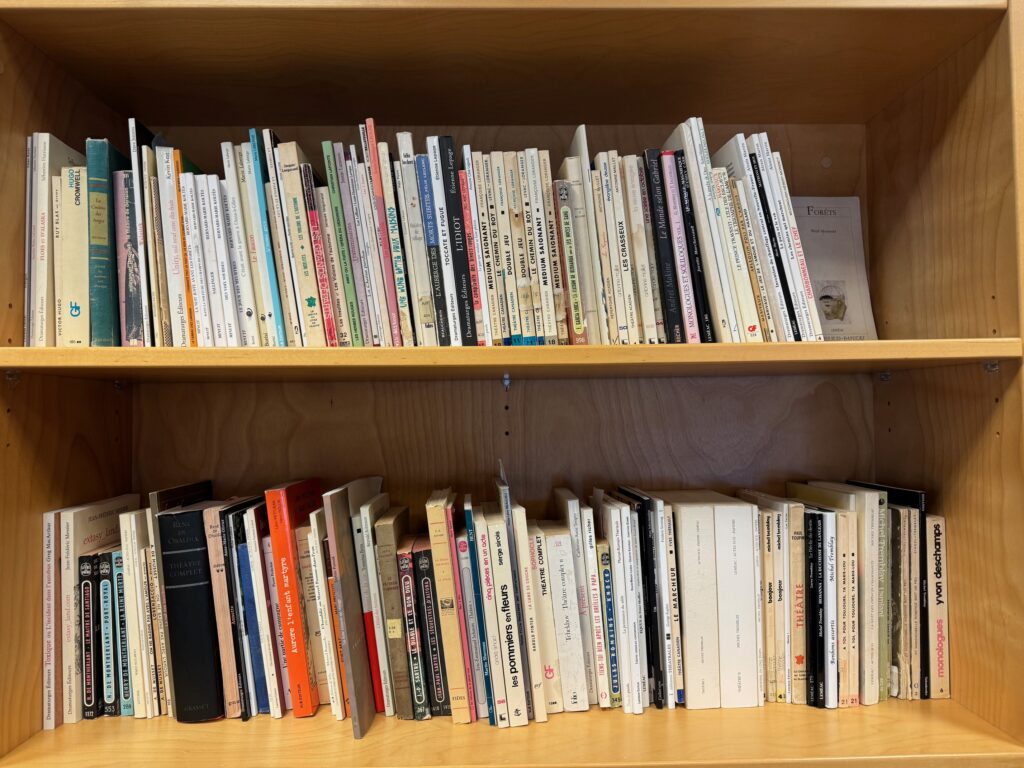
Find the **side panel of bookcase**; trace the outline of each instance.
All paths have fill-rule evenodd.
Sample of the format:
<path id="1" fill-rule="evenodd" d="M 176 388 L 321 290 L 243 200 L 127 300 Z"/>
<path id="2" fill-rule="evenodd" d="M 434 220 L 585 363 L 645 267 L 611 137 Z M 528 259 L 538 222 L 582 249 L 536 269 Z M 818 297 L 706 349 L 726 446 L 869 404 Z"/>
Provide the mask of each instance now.
<path id="1" fill-rule="evenodd" d="M 803 476 L 844 477 L 872 474 L 873 423 L 869 376 L 861 375 L 583 380 L 513 380 L 507 392 L 500 381 L 467 381 L 184 384 L 149 382 L 135 386 L 134 486 L 145 490 L 213 474 L 218 496 L 257 491 L 288 478 L 317 474 L 328 483 L 340 483 L 362 475 L 383 474 L 392 499 L 420 512 L 431 489 L 449 486 L 483 499 L 494 499 L 491 481 L 501 459 L 518 498 L 535 514 L 546 508 L 553 486 L 567 485 L 579 493 L 623 481 L 651 488 L 711 486 L 728 490 L 747 485 L 781 491 L 785 480 Z"/>
<path id="2" fill-rule="evenodd" d="M 42 512 L 126 492 L 130 487 L 130 446 L 131 400 L 127 392 L 121 391 L 110 382 L 43 376 L 27 376 L 0 380 L 0 582 L 0 687 L 0 756 L 42 728 L 42 644 L 41 623 L 42 587 L 41 566 Z"/>
<path id="3" fill-rule="evenodd" d="M 1019 336 L 1017 204 L 1014 183 L 1014 108 L 1011 93 L 1010 15 L 977 36 L 867 124 L 871 294 L 880 338 L 954 338 Z M 1018 56 L 1024 35 L 1017 41 Z"/>
<path id="4" fill-rule="evenodd" d="M 109 136 L 122 150 L 127 150 L 127 124 L 88 93 L 63 70 L 53 64 L 5 24 L 0 23 L 0 181 L 0 326 L 0 346 L 21 346 L 23 342 L 26 137 L 35 131 L 51 132 L 70 145 L 83 149 L 86 136 Z"/>
<path id="5" fill-rule="evenodd" d="M 875 383 L 876 478 L 880 481 L 928 490 L 930 510 L 946 516 L 948 545 L 951 671 L 951 694 L 957 701 L 1018 739 L 1024 738 L 1024 666 L 1019 651 L 1024 632 L 1024 520 L 1024 464 L 1022 390 L 1024 384 L 1019 363 L 1010 362 L 993 371 L 977 365 L 893 373 L 890 381 Z"/>

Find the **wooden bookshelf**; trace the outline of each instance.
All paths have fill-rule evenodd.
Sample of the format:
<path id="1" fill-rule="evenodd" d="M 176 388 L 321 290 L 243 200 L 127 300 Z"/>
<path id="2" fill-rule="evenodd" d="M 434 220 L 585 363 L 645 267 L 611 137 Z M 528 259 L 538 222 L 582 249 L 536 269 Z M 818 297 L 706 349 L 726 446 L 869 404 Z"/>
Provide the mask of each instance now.
<path id="1" fill-rule="evenodd" d="M 1024 352 L 1024 63 L 1024 7 L 1014 0 L 251 0 L 0 0 L 0 372 L 0 583 L 0 765 L 283 763 L 383 765 L 732 765 L 1024 765 L 1024 669 L 1017 646 L 1024 635 L 1024 514 Z M 291 477 L 320 475 L 330 485 L 373 472 L 385 475 L 391 496 L 416 510 L 433 488 L 448 485 L 486 499 L 499 458 L 530 513 L 542 513 L 556 484 L 582 490 L 622 480 L 646 487 L 782 488 L 786 479 L 859 477 L 926 489 L 948 528 L 953 699 L 826 711 L 776 704 L 756 710 L 650 711 L 640 718 L 596 710 L 514 730 L 379 718 L 360 742 L 323 710 L 315 718 L 181 725 L 168 719 L 107 719 L 41 732 L 41 513 L 69 504 L 210 477 L 219 496 L 251 492 Z M 372 114 L 389 142 L 397 130 L 449 133 L 481 150 L 544 146 L 558 165 L 577 122 L 588 122 L 592 152 L 612 148 L 633 152 L 660 144 L 677 121 L 702 114 L 712 145 L 739 131 L 765 130 L 782 155 L 793 195 L 860 196 L 878 341 L 696 346 L 466 349 L 23 349 L 24 135 L 49 130 L 73 145 L 95 135 L 126 143 L 128 115 L 159 129 L 210 172 L 219 170 L 218 141 L 242 141 L 249 125 L 266 125 L 310 148 L 324 138 L 355 140 L 354 123 Z"/>

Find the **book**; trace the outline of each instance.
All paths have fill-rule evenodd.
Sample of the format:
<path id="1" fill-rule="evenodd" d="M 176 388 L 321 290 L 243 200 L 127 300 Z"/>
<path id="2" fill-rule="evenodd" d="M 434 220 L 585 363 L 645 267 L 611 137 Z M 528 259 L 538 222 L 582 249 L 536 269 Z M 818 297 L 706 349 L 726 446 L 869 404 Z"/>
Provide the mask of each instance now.
<path id="1" fill-rule="evenodd" d="M 334 609 L 329 590 L 328 573 L 325 555 L 326 534 L 324 512 L 321 507 L 310 515 L 310 528 L 307 538 L 314 595 L 315 613 L 319 627 L 319 635 L 328 691 L 328 699 L 335 718 L 342 721 L 346 715 L 346 706 L 342 682 L 343 674 L 339 665 L 344 661 L 338 657 L 333 617 Z"/>
<path id="2" fill-rule="evenodd" d="M 437 333 L 435 299 L 425 236 L 424 212 L 411 133 L 399 131 L 396 135 L 400 170 L 395 176 L 399 192 L 398 196 L 412 290 L 410 297 L 410 304 L 415 326 L 415 334 L 418 343 L 425 346 L 437 346 L 439 342 Z"/>
<path id="3" fill-rule="evenodd" d="M 459 549 L 463 592 L 467 607 L 467 620 L 471 611 L 474 619 L 468 628 L 472 650 L 476 655 L 474 662 L 474 685 L 477 692 L 477 718 L 487 717 L 490 725 L 497 725 L 491 667 L 493 659 L 489 651 L 484 593 L 490 583 L 493 601 L 493 585 L 488 575 L 486 582 L 481 572 L 480 533 L 477 529 L 471 495 L 464 496 L 463 507 L 466 531 L 466 552 L 464 558 L 461 545 Z M 507 707 L 504 715 L 507 722 Z M 488 568 L 490 558 L 488 553 Z"/>
<path id="4" fill-rule="evenodd" d="M 634 155 L 628 155 L 620 159 L 623 188 L 623 205 L 626 215 L 630 246 L 633 259 L 633 270 L 634 291 L 639 313 L 639 326 L 642 331 L 638 339 L 640 343 L 654 344 L 659 342 L 658 333 L 658 318 L 655 307 L 656 284 L 652 283 L 652 254 L 648 252 L 647 236 L 642 189 L 641 171 L 637 165 L 638 158 Z"/>
<path id="5" fill-rule="evenodd" d="M 816 308 L 824 340 L 853 340 L 876 339 L 877 335 L 871 306 L 864 253 L 860 205 L 858 197 L 795 197 L 792 201 L 796 229 L 800 234 Z"/>
<path id="6" fill-rule="evenodd" d="M 668 343 L 684 343 L 684 312 L 681 300 L 681 292 L 689 290 L 690 303 L 688 324 L 692 321 L 693 330 L 696 336 L 696 317 L 692 299 L 692 285 L 684 285 L 678 281 L 676 272 L 677 258 L 673 248 L 673 240 L 670 234 L 666 182 L 662 166 L 661 152 L 656 149 L 648 149 L 642 154 L 648 188 L 649 209 L 653 236 L 656 277 L 663 315 L 664 332 Z"/>
<path id="7" fill-rule="evenodd" d="M 88 292 L 88 208 L 86 167 L 82 166 L 60 168 L 59 185 L 59 199 L 51 203 L 54 215 L 52 232 L 53 246 L 51 257 L 54 276 L 54 302 L 56 345 L 61 346 L 90 346 L 90 328 Z"/>
<path id="8" fill-rule="evenodd" d="M 929 605 L 928 624 L 930 699 L 950 699 L 951 684 L 949 638 L 949 577 L 945 517 L 930 514 L 925 516 L 925 548 L 928 553 L 927 574 Z"/>
<path id="9" fill-rule="evenodd" d="M 612 582 L 611 557 L 608 541 L 604 538 L 598 538 L 595 542 L 595 548 L 597 555 L 601 596 L 602 624 L 605 643 L 608 655 L 608 662 L 609 708 L 622 706 L 621 694 L 618 676 L 615 629 L 613 625 L 614 619 L 614 606 L 615 602 L 614 587 Z"/>
<path id="10" fill-rule="evenodd" d="M 80 594 L 77 602 L 80 631 L 79 651 L 81 683 L 79 705 L 82 718 L 91 720 L 103 715 L 103 710 L 100 692 L 102 673 L 102 652 L 100 648 L 100 640 L 99 557 L 92 553 L 78 556 L 77 588 Z"/>
<path id="11" fill-rule="evenodd" d="M 707 277 L 705 273 L 704 253 L 697 227 L 697 211 L 695 207 L 693 186 L 691 186 L 689 166 L 686 161 L 686 151 L 681 148 L 671 153 L 675 164 L 676 180 L 680 202 L 687 257 L 694 296 L 694 306 L 697 318 L 698 331 L 702 342 L 714 342 L 718 337 L 712 314 Z M 674 248 L 678 262 L 682 251 L 674 239 Z M 670 179 L 672 173 L 666 170 L 666 179 Z M 681 262 L 677 269 L 677 274 L 681 273 Z"/>
<path id="12" fill-rule="evenodd" d="M 298 717 L 313 715 L 319 703 L 311 646 L 312 641 L 306 630 L 304 600 L 299 567 L 295 531 L 307 523 L 309 516 L 320 504 L 320 485 L 318 479 L 290 482 L 266 490 L 269 529 L 273 548 L 275 573 L 281 604 L 281 615 L 284 631 L 293 714 Z"/>
<path id="13" fill-rule="evenodd" d="M 547 560 L 545 535 L 537 521 L 528 521 L 527 534 L 531 583 L 535 597 L 536 628 L 540 656 L 543 667 L 543 691 L 546 711 L 555 713 L 564 711 L 559 652 L 556 642 L 556 627 L 553 610 L 551 574 Z"/>
<path id="14" fill-rule="evenodd" d="M 241 674 L 237 667 L 236 628 L 234 605 L 233 584 L 229 584 L 225 561 L 227 533 L 222 531 L 222 507 L 212 506 L 203 511 L 204 528 L 206 533 L 213 602 L 218 643 L 224 702 L 224 715 L 228 718 L 240 717 L 242 713 L 241 696 Z"/>
<path id="15" fill-rule="evenodd" d="M 510 205 L 507 187 L 507 176 L 505 166 L 504 153 L 496 151 L 490 154 L 492 189 L 495 210 L 495 230 L 497 234 L 504 294 L 509 330 L 509 345 L 522 345 L 524 341 L 517 283 L 517 264 L 513 240 L 512 223 L 510 217 Z"/>
<path id="16" fill-rule="evenodd" d="M 115 677 L 120 716 L 132 717 L 135 713 L 135 702 L 133 694 L 130 656 L 131 650 L 129 634 L 127 618 L 128 603 L 126 595 L 123 553 L 117 549 L 112 556 L 112 577 L 113 581 L 116 652 L 116 665 Z"/>
<path id="17" fill-rule="evenodd" d="M 406 619 L 402 598 L 397 556 L 397 549 L 409 526 L 409 511 L 407 507 L 389 507 L 373 524 L 376 545 L 377 569 L 379 578 L 385 631 L 384 635 L 393 689 L 393 705 L 396 715 L 401 719 L 414 719 L 413 704 L 407 655 L 408 642 L 404 630 Z"/>
<path id="18" fill-rule="evenodd" d="M 274 604 L 276 589 L 271 586 L 273 568 L 267 569 L 264 554 L 265 546 L 264 541 L 269 542 L 268 524 L 266 504 L 258 499 L 248 505 L 243 514 L 249 560 L 245 563 L 239 563 L 240 568 L 248 567 L 253 584 L 255 621 L 264 668 L 270 714 L 276 718 L 282 717 L 285 708 L 284 687 L 284 671 L 277 653 L 275 620 L 280 621 Z"/>
<path id="19" fill-rule="evenodd" d="M 162 578 L 170 660 L 177 672 L 170 675 L 174 693 L 174 715 L 179 722 L 197 722 L 224 717 L 224 705 L 217 640 L 215 611 L 210 583 L 210 572 L 203 518 L 205 507 L 213 503 L 204 502 L 200 504 L 159 511 L 156 515 L 163 567 Z"/>
<path id="20" fill-rule="evenodd" d="M 330 689 L 322 639 L 322 625 L 319 619 L 316 598 L 317 591 L 310 537 L 311 527 L 308 523 L 294 529 L 294 537 L 296 542 L 297 560 L 296 576 L 300 593 L 301 617 L 306 635 L 308 656 L 310 661 L 310 677 L 318 699 L 319 703 L 331 704 Z M 256 709 L 255 701 L 252 708 Z"/>
<path id="21" fill-rule="evenodd" d="M 425 652 L 417 609 L 416 571 L 413 556 L 414 537 L 406 533 L 401 540 L 396 551 L 396 557 L 400 583 L 400 591 L 403 613 L 403 626 L 409 670 L 411 704 L 414 719 L 419 720 L 431 719 Z"/>
<path id="22" fill-rule="evenodd" d="M 382 663 L 379 658 L 377 632 L 372 603 L 368 565 L 366 559 L 365 536 L 361 508 L 379 494 L 379 486 L 376 492 L 362 497 L 359 506 L 350 507 L 350 520 L 353 541 L 355 545 L 355 561 L 363 613 L 363 622 L 372 681 L 372 689 L 374 696 L 374 705 L 377 712 L 385 712 L 385 695 L 383 682 Z M 375 479 L 371 478 L 358 487 L 351 489 L 348 498 L 352 498 L 353 494 L 360 495 L 363 491 L 376 484 Z"/>
<path id="23" fill-rule="evenodd" d="M 250 270 L 246 230 L 243 216 L 241 194 L 235 159 L 235 147 L 229 142 L 222 142 L 221 147 L 224 180 L 218 184 L 220 188 L 220 205 L 224 219 L 224 229 L 225 241 L 230 260 L 232 285 L 238 316 L 238 332 L 240 346 L 260 346 L 260 335 L 253 281 Z"/>
<path id="24" fill-rule="evenodd" d="M 416 155 L 415 160 L 416 176 L 423 227 L 423 233 L 428 277 L 430 286 L 437 341 L 439 346 L 451 346 L 447 295 L 441 257 L 439 233 L 430 163 L 427 155 Z"/>
<path id="25" fill-rule="evenodd" d="M 88 182 L 89 216 L 89 274 L 90 346 L 119 346 L 119 335 L 117 327 L 118 305 L 115 223 L 113 191 L 113 173 L 130 169 L 129 161 L 105 139 L 86 139 L 86 162 Z"/>
<path id="26" fill-rule="evenodd" d="M 236 602 L 240 608 L 238 612 L 241 634 L 244 641 L 247 661 L 246 680 L 250 696 L 250 714 L 270 714 L 270 707 L 265 662 L 259 632 L 255 587 L 250 562 L 250 548 L 261 549 L 261 542 L 248 540 L 244 509 L 235 509 L 226 516 L 232 531 L 230 537 L 233 547 L 230 560 L 236 585 Z"/>
<path id="27" fill-rule="evenodd" d="M 380 493 L 363 503 L 360 510 L 362 542 L 356 541 L 356 547 L 362 545 L 369 604 L 372 614 L 376 652 L 379 665 L 385 715 L 390 716 L 395 715 L 394 690 L 389 655 L 387 625 L 384 613 L 381 582 L 378 569 L 375 536 L 375 523 L 389 508 L 389 496 L 385 493 Z"/>
<path id="28" fill-rule="evenodd" d="M 394 284 L 400 331 L 394 338 L 395 346 L 415 346 L 415 337 L 410 299 L 410 294 L 405 255 L 401 237 L 398 207 L 396 202 L 395 184 L 389 150 L 386 142 L 377 142 L 376 149 L 378 160 L 378 170 L 383 188 L 384 209 L 384 222 L 389 243 L 392 273 L 391 278 Z"/>
<path id="29" fill-rule="evenodd" d="M 472 508 L 467 514 L 467 531 L 472 529 L 476 545 L 470 551 L 475 552 L 478 577 L 476 592 L 479 604 L 479 615 L 482 625 L 481 634 L 484 644 L 482 655 L 486 663 L 485 672 L 490 708 L 489 713 L 492 725 L 502 728 L 510 725 L 505 678 L 502 662 L 504 658 L 502 637 L 499 633 L 498 601 L 492 564 L 492 553 L 490 533 L 483 506 Z"/>
<path id="30" fill-rule="evenodd" d="M 97 678 L 97 697 L 101 712 L 104 716 L 119 716 L 120 712 L 117 662 L 116 597 L 113 579 L 113 557 L 116 550 L 107 550 L 97 555 L 98 561 L 97 571 L 98 579 L 97 591 L 99 610 L 99 639 L 98 648 L 100 660 L 100 674 Z"/>
<path id="31" fill-rule="evenodd" d="M 254 128 L 250 128 L 248 145 L 251 161 L 252 188 L 255 193 L 253 211 L 254 238 L 257 246 L 257 259 L 260 290 L 262 292 L 269 346 L 287 346 L 288 330 L 295 331 L 286 325 L 286 307 L 290 303 L 291 289 L 286 272 L 278 267 L 284 260 L 280 250 L 275 254 L 275 234 L 281 240 L 274 215 L 274 196 L 281 197 L 281 189 L 269 170 L 275 165 L 271 162 L 273 149 L 277 143 L 276 136 L 266 130 L 262 134 Z"/>
<path id="32" fill-rule="evenodd" d="M 561 698 L 565 711 L 584 711 L 589 708 L 588 679 L 583 650 L 584 633 L 580 623 L 580 616 L 576 586 L 572 539 L 569 530 L 566 526 L 542 520 L 539 527 L 543 533 L 548 562 L 548 580 L 551 586 L 551 602 L 554 619 L 555 638 L 560 666 Z"/>
<path id="33" fill-rule="evenodd" d="M 402 333 L 394 266 L 385 205 L 383 171 L 379 158 L 375 124 L 373 118 L 368 118 L 359 127 L 368 183 L 368 222 L 373 222 L 375 239 L 379 250 L 379 262 L 384 290 L 379 299 L 386 304 L 386 314 L 383 321 L 388 325 L 387 336 L 394 346 L 402 346 Z"/>
<path id="34" fill-rule="evenodd" d="M 146 342 L 146 327 L 148 323 L 147 302 L 145 301 L 144 268 L 138 239 L 137 216 L 135 205 L 134 177 L 130 171 L 114 171 L 112 181 L 114 201 L 110 213 L 114 221 L 118 307 L 120 345 L 125 346 L 144 346 Z"/>
<path id="35" fill-rule="evenodd" d="M 628 536 L 624 534 L 624 526 L 618 505 L 596 490 L 590 500 L 598 522 L 598 531 L 608 544 L 608 562 L 601 564 L 606 600 L 611 597 L 611 605 L 606 604 L 604 616 L 609 657 L 609 684 L 612 707 L 621 706 L 626 713 L 634 712 L 634 701 L 631 684 L 633 672 L 626 628 L 628 624 L 626 558 L 625 546 Z"/>
<path id="36" fill-rule="evenodd" d="M 354 738 L 362 738 L 372 723 L 376 709 L 374 686 L 371 669 L 365 618 L 360 593 L 361 589 L 358 563 L 353 538 L 352 521 L 358 517 L 359 507 L 379 492 L 382 480 L 379 476 L 359 479 L 325 493 L 323 498 L 331 567 L 335 580 L 335 606 L 339 619 L 345 679 L 344 685 L 349 695 L 348 714 L 352 721 Z"/>
<path id="37" fill-rule="evenodd" d="M 447 656 L 441 631 L 438 600 L 433 563 L 432 546 L 428 537 L 416 537 L 412 551 L 417 581 L 418 612 L 421 618 L 430 698 L 430 711 L 433 716 L 443 716 L 452 714 L 451 702 L 448 690 Z"/>
<path id="38" fill-rule="evenodd" d="M 452 221 L 448 208 L 450 203 L 447 186 L 450 181 L 446 174 L 444 163 L 446 154 L 443 150 L 440 138 L 436 136 L 427 136 L 427 145 L 432 206 L 435 215 L 441 284 L 443 289 L 445 313 L 447 317 L 448 335 L 451 346 L 462 346 L 464 342 L 462 335 L 468 324 L 469 319 L 460 311 L 461 303 L 455 268 L 455 257 L 451 231 Z M 461 231 L 459 234 L 461 246 L 464 250 Z M 453 167 L 450 173 L 455 174 Z"/>
<path id="39" fill-rule="evenodd" d="M 61 574 L 60 519 L 58 511 L 50 511 L 43 514 L 42 549 L 42 642 L 43 676 L 42 692 L 43 706 L 43 730 L 54 729 L 63 723 L 61 633 Z"/>
<path id="40" fill-rule="evenodd" d="M 461 593 L 465 617 L 466 631 L 466 643 L 470 659 L 475 703 L 475 714 L 477 719 L 486 718 L 490 719 L 490 706 L 487 701 L 490 694 L 484 675 L 484 663 L 482 655 L 482 643 L 475 591 L 475 571 L 470 553 L 470 536 L 468 528 L 457 532 L 455 540 L 458 564 Z"/>
<path id="41" fill-rule="evenodd" d="M 515 571 L 512 565 L 511 541 L 504 515 L 491 512 L 483 516 L 488 531 L 491 559 L 491 571 L 494 587 L 497 631 L 500 647 L 500 672 L 504 678 L 504 686 L 507 699 L 509 725 L 514 727 L 527 725 L 530 699 L 528 679 L 525 675 L 526 663 L 523 654 L 523 644 L 518 629 L 521 625 L 515 593 Z"/>
<path id="42" fill-rule="evenodd" d="M 594 612 L 591 603 L 591 581 L 588 565 L 588 557 L 593 549 L 594 528 L 592 511 L 587 507 L 585 514 L 578 498 L 568 489 L 556 488 L 554 492 L 555 503 L 558 514 L 569 532 L 573 562 L 573 583 L 579 623 L 582 635 L 581 642 L 587 685 L 587 704 L 599 703 L 600 699 L 595 645 Z M 603 643 L 601 643 L 601 674 L 606 676 Z M 593 555 L 593 575 L 596 583 L 596 550 Z M 589 517 L 588 528 L 584 527 L 584 514 Z M 600 625 L 600 614 L 598 609 L 597 618 Z"/>

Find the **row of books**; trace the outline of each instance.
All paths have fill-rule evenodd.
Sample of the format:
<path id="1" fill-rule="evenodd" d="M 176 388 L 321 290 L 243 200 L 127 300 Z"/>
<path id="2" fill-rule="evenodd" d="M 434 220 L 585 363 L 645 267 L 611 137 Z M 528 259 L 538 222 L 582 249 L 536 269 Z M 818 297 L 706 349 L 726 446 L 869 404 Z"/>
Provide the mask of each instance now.
<path id="1" fill-rule="evenodd" d="M 648 708 L 753 707 L 779 701 L 834 709 L 902 698 L 948 698 L 950 690 L 947 564 L 944 519 L 924 512 L 924 493 L 864 483 L 788 483 L 786 499 L 748 490 L 731 497 L 708 491 L 593 490 L 588 503 L 564 488 L 555 489 L 549 519 L 530 519 L 502 477 L 495 481 L 496 501 L 479 503 L 445 489 L 433 493 L 420 514 L 392 504 L 380 478 L 371 476 L 323 493 L 319 480 L 293 481 L 252 497 L 212 502 L 209 481 L 155 492 L 143 510 L 134 494 L 49 513 L 44 518 L 44 719 L 47 727 L 105 715 L 172 716 L 189 722 L 260 714 L 310 716 L 324 703 L 338 720 L 351 718 L 356 738 L 364 735 L 376 713 L 418 720 L 445 715 L 462 724 L 484 719 L 496 727 L 521 726 L 559 712 L 609 707 L 640 715 Z"/>
<path id="2" fill-rule="evenodd" d="M 446 136 L 426 136 L 425 153 L 416 154 L 411 132 L 396 133 L 397 160 L 370 118 L 358 127 L 362 146 L 324 140 L 319 161 L 311 162 L 296 141 L 283 142 L 270 130 L 250 130 L 248 142 L 222 144 L 223 177 L 201 171 L 181 152 L 131 119 L 127 157 L 105 139 L 88 139 L 84 156 L 45 132 L 27 139 L 25 346 L 433 346 L 679 343 L 792 341 L 874 336 L 860 245 L 838 262 L 827 240 L 815 256 L 805 253 L 799 218 L 823 207 L 820 200 L 794 208 L 780 154 L 772 151 L 766 133 L 738 134 L 711 155 L 699 117 L 680 124 L 661 148 L 622 156 L 613 150 L 590 154 L 585 126 L 580 126 L 556 174 L 548 150 L 479 152 Z M 833 314 L 848 292 L 856 295 L 856 328 Z M 845 230 L 860 243 L 859 204 Z M 815 260 L 824 274 L 812 282 Z"/>

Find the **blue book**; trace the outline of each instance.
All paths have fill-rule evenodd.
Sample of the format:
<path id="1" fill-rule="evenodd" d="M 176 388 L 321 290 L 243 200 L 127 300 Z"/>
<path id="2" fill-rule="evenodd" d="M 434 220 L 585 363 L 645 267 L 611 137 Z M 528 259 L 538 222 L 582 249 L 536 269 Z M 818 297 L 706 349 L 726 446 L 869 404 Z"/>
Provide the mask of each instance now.
<path id="1" fill-rule="evenodd" d="M 424 236 L 427 252 L 433 302 L 435 311 L 435 324 L 439 346 L 451 346 L 451 341 L 446 304 L 440 251 L 436 204 L 434 199 L 429 162 L 426 154 L 416 155 L 415 161 L 424 231 Z"/>
<path id="2" fill-rule="evenodd" d="M 115 678 L 118 682 L 118 695 L 120 702 L 120 715 L 125 716 L 134 716 L 134 704 L 132 695 L 130 665 L 129 660 L 129 643 L 127 623 L 123 560 L 122 551 L 115 551 L 112 556 L 113 572 L 113 584 L 116 603 L 116 631 Z"/>
<path id="3" fill-rule="evenodd" d="M 276 330 L 278 346 L 287 346 L 287 341 L 282 304 L 277 278 L 278 272 L 276 268 L 270 225 L 270 218 L 265 186 L 270 180 L 264 144 L 258 131 L 252 128 L 249 134 L 253 161 L 254 177 L 262 231 L 272 304 L 270 310 Z M 283 259 L 288 258 L 282 254 Z"/>
<path id="4" fill-rule="evenodd" d="M 619 671 L 619 658 L 617 640 L 617 629 L 615 623 L 614 595 L 613 590 L 611 561 L 607 552 L 603 552 L 600 557 L 599 571 L 605 606 L 606 634 L 605 638 L 608 655 L 610 694 L 612 699 L 621 701 L 621 685 Z"/>
<path id="5" fill-rule="evenodd" d="M 102 552 L 98 557 L 100 624 L 101 677 L 99 686 L 102 714 L 116 716 L 120 714 L 118 699 L 118 687 L 116 671 L 115 606 L 113 579 L 113 552 Z"/>
<path id="6" fill-rule="evenodd" d="M 496 720 L 491 681 L 483 600 L 482 596 L 484 588 L 481 582 L 477 546 L 477 541 L 471 504 L 467 501 L 465 515 L 468 543 L 469 555 L 471 566 L 476 614 L 481 650 L 482 669 L 485 685 L 489 721 L 491 725 L 496 725 Z"/>
<path id="7" fill-rule="evenodd" d="M 247 542 L 243 541 L 237 545 L 237 552 L 239 576 L 243 597 L 243 631 L 245 641 L 249 649 L 252 665 L 253 680 L 257 703 L 258 713 L 270 713 L 268 690 L 258 630 L 255 596 Z"/>
<path id="8" fill-rule="evenodd" d="M 130 170 L 129 160 L 111 145 L 107 139 L 86 139 L 86 160 L 88 203 L 88 228 L 90 339 L 90 346 L 120 346 L 119 298 L 112 180 L 114 171 Z"/>

